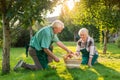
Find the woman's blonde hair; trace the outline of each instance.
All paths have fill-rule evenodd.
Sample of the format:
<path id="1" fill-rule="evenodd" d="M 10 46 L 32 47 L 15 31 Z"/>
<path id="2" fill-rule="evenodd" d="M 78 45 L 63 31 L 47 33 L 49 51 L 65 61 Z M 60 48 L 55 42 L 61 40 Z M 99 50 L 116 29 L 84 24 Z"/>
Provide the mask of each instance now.
<path id="1" fill-rule="evenodd" d="M 85 33 L 88 37 L 89 34 L 88 29 L 84 28 L 81 28 L 78 33 L 79 37 L 81 33 Z"/>
<path id="2" fill-rule="evenodd" d="M 50 25 L 54 28 L 56 27 L 59 28 L 64 28 L 64 23 L 63 22 L 59 20 L 54 20 L 56 21 L 52 21 L 54 22 Z"/>

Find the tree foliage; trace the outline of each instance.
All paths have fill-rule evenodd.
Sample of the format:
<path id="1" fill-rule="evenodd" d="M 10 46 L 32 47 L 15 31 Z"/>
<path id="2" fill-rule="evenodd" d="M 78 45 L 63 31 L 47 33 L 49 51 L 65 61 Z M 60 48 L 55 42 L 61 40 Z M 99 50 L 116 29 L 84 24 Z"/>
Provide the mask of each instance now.
<path id="1" fill-rule="evenodd" d="M 21 27 L 26 27 L 24 26 L 28 27 L 34 24 L 35 21 L 41 21 L 43 20 L 43 16 L 42 15 L 46 14 L 47 11 L 52 9 L 56 4 L 59 1 L 57 0 L 0 0 L 0 22 L 2 19 L 3 37 L 3 52 L 2 69 L 2 73 L 8 73 L 10 70 L 10 48 L 12 37 L 11 39 L 11 34 L 13 30 L 18 30 L 20 26 Z"/>
<path id="2" fill-rule="evenodd" d="M 84 0 L 80 0 L 80 2 L 75 2 L 75 5 L 72 10 L 69 10 L 67 5 L 64 3 L 63 6 L 60 17 L 60 18 L 65 24 L 65 26 L 69 28 L 67 29 L 71 32 L 72 32 L 73 35 L 71 35 L 71 38 L 75 38 L 74 39 L 78 37 L 78 32 L 80 28 L 85 27 L 88 29 L 89 29 L 90 35 L 91 35 L 97 39 L 94 41 L 100 41 L 98 39 L 98 35 L 100 35 L 95 33 L 99 33 L 97 28 L 95 28 L 95 21 L 94 23 L 93 19 L 91 15 L 93 14 L 89 13 L 88 14 L 87 4 L 86 6 L 86 1 Z M 94 32 L 95 30 L 97 32 Z M 93 30 L 94 28 L 94 31 Z"/>
<path id="3" fill-rule="evenodd" d="M 104 42 L 103 53 L 106 53 L 107 47 L 108 36 L 111 32 L 119 30 L 117 29 L 120 28 L 119 23 L 120 25 L 120 9 L 119 4 L 120 6 L 120 1 L 116 0 L 95 0 L 97 1 L 93 0 L 89 0 L 88 3 L 87 7 L 88 7 L 89 10 L 90 8 L 89 12 L 92 13 L 92 17 L 94 17 L 94 20 L 96 24 L 97 27 L 98 25 L 101 29 L 101 33 L 100 31 L 101 35 L 103 32 L 104 38 Z"/>
<path id="4" fill-rule="evenodd" d="M 80 0 L 80 2 L 77 2 L 75 8 L 73 12 L 77 11 L 75 12 L 77 13 L 74 13 L 73 19 L 71 20 L 73 20 L 75 24 L 84 24 L 93 25 L 97 27 L 99 29 L 100 29 L 101 36 L 104 35 L 104 44 L 103 53 L 106 53 L 107 47 L 108 36 L 110 32 L 117 31 L 120 26 L 119 27 L 120 23 L 120 1 L 118 0 Z M 102 40 L 101 38 L 103 37 L 100 37 L 101 41 Z"/>
<path id="5" fill-rule="evenodd" d="M 68 8 L 67 3 L 66 2 L 67 0 L 64 0 L 62 4 L 62 9 L 61 9 L 61 13 L 59 19 L 62 20 L 64 23 L 65 24 L 65 27 L 68 27 L 63 32 L 66 32 L 72 35 L 69 35 L 69 38 L 65 40 L 75 40 L 75 39 L 78 35 L 77 35 L 77 32 L 78 32 L 80 26 L 78 26 L 78 25 L 73 23 L 74 22 L 74 19 L 72 18 L 74 14 L 74 12 L 73 12 Z M 61 35 L 63 35 L 63 33 Z M 65 37 L 65 35 L 64 36 Z M 69 38 L 71 38 L 69 39 Z M 67 37 L 66 38 L 67 38 Z M 64 40 L 64 39 L 63 40 Z"/>
<path id="6" fill-rule="evenodd" d="M 93 36 L 95 36 L 99 37 L 100 34 L 100 40 L 101 42 L 103 41 L 104 45 L 103 43 L 104 48 L 103 49 L 103 53 L 106 53 L 107 47 L 108 35 L 113 34 L 111 33 L 118 31 L 116 30 L 120 30 L 117 28 L 120 28 L 120 0 L 80 0 L 79 2 L 75 2 L 75 7 L 72 9 L 74 10 L 68 11 L 67 8 L 64 10 L 65 14 L 63 15 L 62 13 L 62 16 L 66 24 L 68 24 L 73 27 L 69 27 L 69 30 L 70 28 L 73 33 L 75 29 L 76 30 L 79 30 L 79 28 L 84 27 L 88 28 L 90 33 L 91 32 L 95 33 Z M 97 35 L 96 35 L 96 33 L 99 33 L 101 33 Z M 93 26 L 95 27 L 97 28 L 93 28 Z M 66 13 L 66 17 L 65 15 Z M 99 32 L 98 31 L 99 29 Z"/>

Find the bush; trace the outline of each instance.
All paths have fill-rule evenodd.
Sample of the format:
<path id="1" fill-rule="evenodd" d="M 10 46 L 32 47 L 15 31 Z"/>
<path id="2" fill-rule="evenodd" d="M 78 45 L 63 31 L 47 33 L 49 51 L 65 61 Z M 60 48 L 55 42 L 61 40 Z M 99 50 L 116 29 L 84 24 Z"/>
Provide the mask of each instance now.
<path id="1" fill-rule="evenodd" d="M 115 42 L 118 47 L 120 48 L 120 37 L 118 37 Z"/>
<path id="2" fill-rule="evenodd" d="M 63 28 L 63 31 L 59 34 L 58 35 L 59 39 L 62 41 L 73 41 L 74 39 L 73 33 L 70 32 L 66 26 L 64 30 Z"/>
<path id="3" fill-rule="evenodd" d="M 15 34 L 17 35 L 12 35 L 12 39 L 11 46 L 14 47 L 24 47 L 28 44 L 29 44 L 30 37 L 29 34 L 29 30 L 21 29 L 21 31 L 17 33 Z"/>

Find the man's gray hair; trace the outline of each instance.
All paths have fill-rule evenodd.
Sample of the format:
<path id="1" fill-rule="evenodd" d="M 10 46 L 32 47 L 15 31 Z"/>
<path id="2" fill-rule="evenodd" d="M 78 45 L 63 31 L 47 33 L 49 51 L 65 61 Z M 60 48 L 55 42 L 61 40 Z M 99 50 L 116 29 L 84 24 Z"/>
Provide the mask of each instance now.
<path id="1" fill-rule="evenodd" d="M 64 23 L 63 22 L 59 20 L 56 20 L 52 22 L 51 26 L 54 28 L 54 27 L 58 27 L 59 29 L 59 27 L 64 28 Z"/>

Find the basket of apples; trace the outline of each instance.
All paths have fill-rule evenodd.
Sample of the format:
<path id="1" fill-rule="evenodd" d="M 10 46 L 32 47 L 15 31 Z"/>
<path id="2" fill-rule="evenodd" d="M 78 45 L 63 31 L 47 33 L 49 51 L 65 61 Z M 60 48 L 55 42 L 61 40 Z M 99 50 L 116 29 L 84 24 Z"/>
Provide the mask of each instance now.
<path id="1" fill-rule="evenodd" d="M 81 57 L 76 55 L 77 54 L 68 54 L 64 56 L 64 61 L 65 63 L 67 68 L 80 68 L 81 61 Z"/>

